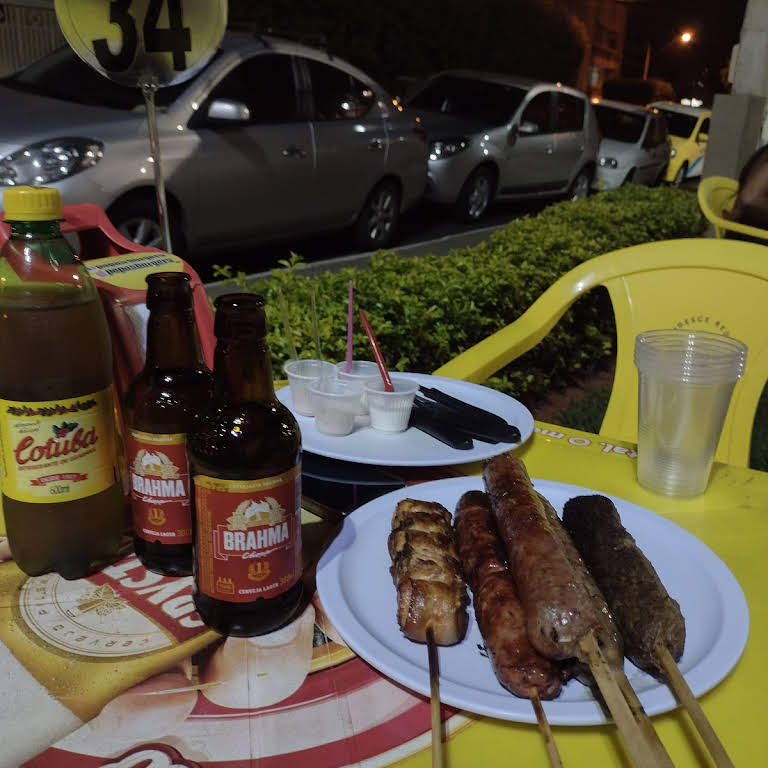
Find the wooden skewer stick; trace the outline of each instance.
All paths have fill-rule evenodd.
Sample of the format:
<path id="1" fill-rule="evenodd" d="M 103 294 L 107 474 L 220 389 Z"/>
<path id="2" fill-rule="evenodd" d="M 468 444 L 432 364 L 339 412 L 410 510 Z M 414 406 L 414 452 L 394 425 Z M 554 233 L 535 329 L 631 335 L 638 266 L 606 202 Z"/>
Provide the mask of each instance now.
<path id="1" fill-rule="evenodd" d="M 635 709 L 631 707 L 619 682 L 620 677 L 626 679 L 622 671 L 611 668 L 603 656 L 594 636 L 591 632 L 581 643 L 581 648 L 584 653 L 593 676 L 600 690 L 629 753 L 638 768 L 675 768 L 654 730 L 642 707 Z M 631 689 L 627 680 L 626 686 Z"/>
<path id="2" fill-rule="evenodd" d="M 563 768 L 560 756 L 548 721 L 541 702 L 537 689 L 533 687 L 529 691 L 529 697 L 532 703 L 537 719 L 540 730 L 543 737 L 549 761 L 551 768 Z"/>
<path id="3" fill-rule="evenodd" d="M 669 686 L 681 704 L 685 708 L 714 760 L 717 768 L 734 768 L 734 765 L 724 748 L 699 703 L 692 692 L 680 671 L 674 659 L 665 645 L 660 644 L 655 647 L 656 657 L 667 678 Z"/>
<path id="4" fill-rule="evenodd" d="M 427 642 L 430 688 L 431 737 L 432 761 L 432 768 L 443 768 L 442 728 L 441 723 L 439 688 L 439 670 L 437 650 L 433 632 L 431 627 L 426 630 Z"/>

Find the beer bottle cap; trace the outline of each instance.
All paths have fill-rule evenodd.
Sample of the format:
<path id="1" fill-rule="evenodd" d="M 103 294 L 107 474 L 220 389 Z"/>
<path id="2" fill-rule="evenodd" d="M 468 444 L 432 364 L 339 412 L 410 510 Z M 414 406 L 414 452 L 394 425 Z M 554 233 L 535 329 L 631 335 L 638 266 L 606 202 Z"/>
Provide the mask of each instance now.
<path id="1" fill-rule="evenodd" d="M 190 286 L 190 275 L 185 272 L 155 272 L 146 277 L 147 286 L 146 301 L 147 309 L 151 311 L 164 307 L 187 309 L 192 308 L 192 294 Z"/>
<path id="2" fill-rule="evenodd" d="M 254 294 L 241 294 L 235 293 L 218 296 L 215 302 L 216 311 L 214 329 L 216 337 L 220 339 L 246 340 L 253 341 L 266 338 L 267 333 L 266 328 L 265 301 L 262 296 Z"/>
<path id="3" fill-rule="evenodd" d="M 3 197 L 4 217 L 5 221 L 54 221 L 63 219 L 63 212 L 60 194 L 56 188 L 25 186 L 17 186 L 5 190 Z"/>

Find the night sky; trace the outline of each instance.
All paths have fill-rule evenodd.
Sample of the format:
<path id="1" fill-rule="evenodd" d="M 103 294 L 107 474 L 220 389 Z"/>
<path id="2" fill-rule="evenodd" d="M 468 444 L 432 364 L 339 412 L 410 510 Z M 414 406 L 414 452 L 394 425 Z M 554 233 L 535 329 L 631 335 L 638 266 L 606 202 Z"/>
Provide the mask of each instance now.
<path id="1" fill-rule="evenodd" d="M 698 80 L 717 79 L 720 69 L 727 66 L 733 45 L 738 42 L 747 0 L 646 0 L 633 3 L 629 8 L 624 68 L 625 76 L 641 76 L 647 42 L 651 42 L 650 76 L 662 77 L 678 84 L 678 92 L 683 84 Z M 687 29 L 694 33 L 694 42 L 685 47 L 674 39 Z"/>

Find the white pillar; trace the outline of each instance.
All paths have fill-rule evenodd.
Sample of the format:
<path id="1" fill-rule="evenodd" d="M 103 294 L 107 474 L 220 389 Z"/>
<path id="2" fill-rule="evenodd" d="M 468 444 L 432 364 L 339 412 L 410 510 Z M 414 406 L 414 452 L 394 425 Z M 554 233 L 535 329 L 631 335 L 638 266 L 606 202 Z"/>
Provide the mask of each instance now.
<path id="1" fill-rule="evenodd" d="M 768 0 L 748 0 L 741 31 L 739 44 L 734 50 L 735 61 L 731 61 L 732 89 L 730 94 L 719 94 L 715 96 L 709 139 L 703 172 L 705 176 L 722 175 L 736 178 L 747 159 L 756 149 L 768 140 L 768 122 L 766 112 L 768 100 Z"/>

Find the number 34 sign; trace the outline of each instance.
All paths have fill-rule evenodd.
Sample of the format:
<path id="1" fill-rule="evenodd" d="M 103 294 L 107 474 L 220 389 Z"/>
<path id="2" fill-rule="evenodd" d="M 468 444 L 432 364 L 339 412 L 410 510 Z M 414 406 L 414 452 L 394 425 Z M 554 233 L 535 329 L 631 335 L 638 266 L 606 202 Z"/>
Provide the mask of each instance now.
<path id="1" fill-rule="evenodd" d="M 100 73 L 121 84 L 131 86 L 152 85 L 159 87 L 179 83 L 194 75 L 207 63 L 218 47 L 226 28 L 227 0 L 55 0 L 55 8 L 60 27 L 70 45 L 79 56 Z"/>

